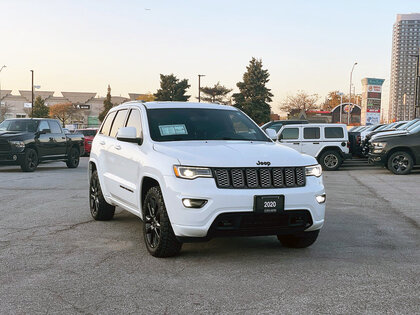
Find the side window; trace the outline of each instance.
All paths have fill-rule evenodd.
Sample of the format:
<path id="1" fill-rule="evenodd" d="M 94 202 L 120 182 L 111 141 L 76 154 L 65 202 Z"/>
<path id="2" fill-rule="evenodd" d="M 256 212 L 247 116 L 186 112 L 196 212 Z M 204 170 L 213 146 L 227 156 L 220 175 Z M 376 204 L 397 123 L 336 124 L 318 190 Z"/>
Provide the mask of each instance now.
<path id="1" fill-rule="evenodd" d="M 38 127 L 38 131 L 46 130 L 47 132 L 51 132 L 50 129 L 49 125 L 47 121 L 43 120 L 44 121 L 41 121 Z"/>
<path id="2" fill-rule="evenodd" d="M 111 112 L 106 118 L 99 133 L 104 135 L 109 136 L 110 131 L 112 123 L 114 119 L 116 112 Z"/>
<path id="3" fill-rule="evenodd" d="M 118 111 L 113 123 L 112 126 L 110 134 L 111 137 L 116 137 L 118 130 L 118 129 L 123 127 L 124 125 L 125 120 L 126 116 L 128 110 L 126 109 L 122 110 L 120 110 Z"/>
<path id="4" fill-rule="evenodd" d="M 285 128 L 282 132 L 280 136 L 280 139 L 287 140 L 291 140 L 300 138 L 299 137 L 299 128 Z"/>
<path id="5" fill-rule="evenodd" d="M 49 125 L 51 130 L 51 133 L 57 133 L 55 134 L 62 133 L 62 131 L 60 125 L 59 126 L 58 122 L 54 121 L 49 121 Z"/>
<path id="6" fill-rule="evenodd" d="M 325 134 L 325 138 L 343 138 L 344 136 L 344 132 L 342 128 L 340 127 L 325 127 L 325 131 L 324 129 Z"/>
<path id="7" fill-rule="evenodd" d="M 130 112 L 129 117 L 127 122 L 126 127 L 135 127 L 137 132 L 137 138 L 140 138 L 142 134 L 142 130 L 141 119 L 140 111 L 135 109 L 132 109 Z"/>
<path id="8" fill-rule="evenodd" d="M 305 127 L 304 129 L 303 136 L 304 134 L 304 139 L 319 139 L 320 137 L 320 128 L 318 127 Z"/>

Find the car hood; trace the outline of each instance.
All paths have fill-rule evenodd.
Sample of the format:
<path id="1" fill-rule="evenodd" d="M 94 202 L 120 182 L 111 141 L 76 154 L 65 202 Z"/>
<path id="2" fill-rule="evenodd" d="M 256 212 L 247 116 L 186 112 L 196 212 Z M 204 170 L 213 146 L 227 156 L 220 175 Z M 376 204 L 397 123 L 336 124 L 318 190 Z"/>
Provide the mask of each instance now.
<path id="1" fill-rule="evenodd" d="M 0 138 L 3 139 L 9 140 L 13 138 L 25 137 L 28 135 L 34 134 L 29 132 L 15 131 L 0 131 Z"/>
<path id="2" fill-rule="evenodd" d="M 371 137 L 371 141 L 374 140 L 385 137 L 407 135 L 409 132 L 405 130 L 395 130 L 397 131 L 392 131 L 384 132 L 376 134 L 375 134 Z"/>
<path id="3" fill-rule="evenodd" d="M 176 142 L 154 143 L 154 150 L 173 157 L 179 160 L 182 165 L 195 166 L 220 167 L 248 167 L 267 166 L 267 164 L 261 165 L 256 164 L 259 162 L 269 162 L 271 167 L 280 166 L 304 166 L 317 164 L 316 159 L 310 156 L 302 154 L 295 150 L 280 144 L 269 142 L 231 141 L 184 141 L 182 142 Z"/>

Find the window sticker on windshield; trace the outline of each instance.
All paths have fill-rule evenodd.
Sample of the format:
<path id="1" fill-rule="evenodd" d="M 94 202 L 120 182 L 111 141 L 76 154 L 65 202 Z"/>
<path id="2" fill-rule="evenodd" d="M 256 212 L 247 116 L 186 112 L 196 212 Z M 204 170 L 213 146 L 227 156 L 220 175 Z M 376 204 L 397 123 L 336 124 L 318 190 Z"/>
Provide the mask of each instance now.
<path id="1" fill-rule="evenodd" d="M 175 125 L 163 125 L 159 126 L 159 128 L 161 136 L 180 135 L 187 135 L 188 133 L 185 125 L 183 124 L 179 124 Z"/>

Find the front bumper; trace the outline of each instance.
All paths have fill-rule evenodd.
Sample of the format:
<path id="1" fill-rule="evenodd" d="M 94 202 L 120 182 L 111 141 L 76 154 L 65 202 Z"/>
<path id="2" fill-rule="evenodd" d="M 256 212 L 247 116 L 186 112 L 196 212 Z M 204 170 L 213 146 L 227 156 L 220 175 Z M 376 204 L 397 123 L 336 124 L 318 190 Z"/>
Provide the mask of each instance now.
<path id="1" fill-rule="evenodd" d="M 228 232 L 227 235 L 237 235 L 242 233 L 245 221 L 252 222 L 244 226 L 250 229 L 252 235 L 269 235 L 287 233 L 293 233 L 304 230 L 308 231 L 317 230 L 324 226 L 325 204 L 319 204 L 314 197 L 325 193 L 322 177 L 308 176 L 304 187 L 261 189 L 220 189 L 216 187 L 214 178 L 198 178 L 194 180 L 179 179 L 174 176 L 165 176 L 165 185 L 162 189 L 168 214 L 176 236 L 180 238 L 206 238 L 216 236 L 220 233 L 214 233 L 214 226 L 219 220 L 221 215 L 233 215 L 235 233 Z M 254 195 L 285 195 L 285 210 L 279 215 L 271 217 L 267 215 L 253 217 Z M 304 224 L 298 227 L 288 224 L 293 211 L 302 211 L 308 214 L 309 224 Z M 202 208 L 197 209 L 183 207 L 182 198 L 203 199 L 209 200 Z M 269 225 L 270 219 L 279 224 Z M 251 226 L 253 221 L 258 226 Z"/>
<path id="2" fill-rule="evenodd" d="M 371 149 L 368 155 L 368 160 L 370 164 L 375 165 L 384 165 L 386 162 L 385 154 L 383 153 L 371 153 L 372 151 Z"/>
<path id="3" fill-rule="evenodd" d="M 0 164 L 14 165 L 18 165 L 21 163 L 23 156 L 24 158 L 24 153 L 22 152 L 0 152 Z"/>

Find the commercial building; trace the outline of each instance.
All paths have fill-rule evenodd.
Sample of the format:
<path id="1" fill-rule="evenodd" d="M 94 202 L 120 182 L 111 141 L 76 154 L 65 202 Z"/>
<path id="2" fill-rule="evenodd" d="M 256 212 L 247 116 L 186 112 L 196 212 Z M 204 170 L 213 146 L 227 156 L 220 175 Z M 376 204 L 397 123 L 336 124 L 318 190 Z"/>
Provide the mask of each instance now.
<path id="1" fill-rule="evenodd" d="M 415 56 L 419 54 L 420 40 L 420 13 L 415 13 L 411 14 L 398 14 L 393 29 L 392 56 L 391 67 L 391 71 L 390 94 L 388 119 L 391 121 L 398 120 L 406 120 L 415 118 L 415 107 L 416 87 L 418 60 Z"/>
<path id="2" fill-rule="evenodd" d="M 91 92 L 61 92 L 61 96 L 56 96 L 54 91 L 44 91 L 34 90 L 35 99 L 39 96 L 42 98 L 47 106 L 64 103 L 71 103 L 77 110 L 77 114 L 67 123 L 71 124 L 75 123 L 81 127 L 96 127 L 99 125 L 98 116 L 103 109 L 103 103 L 106 97 L 97 97 L 97 93 Z M 19 94 L 13 94 L 11 90 L 0 90 L 0 121 L 6 118 L 23 118 L 28 117 L 31 110 L 32 92 L 27 90 L 19 90 Z M 112 96 L 111 101 L 114 105 L 118 105 L 126 101 L 140 99 L 143 94 L 135 93 L 130 93 L 128 98 L 120 96 Z"/>

